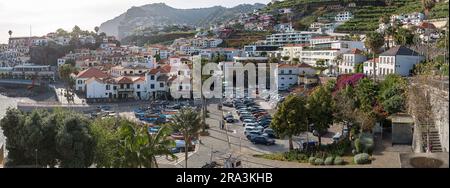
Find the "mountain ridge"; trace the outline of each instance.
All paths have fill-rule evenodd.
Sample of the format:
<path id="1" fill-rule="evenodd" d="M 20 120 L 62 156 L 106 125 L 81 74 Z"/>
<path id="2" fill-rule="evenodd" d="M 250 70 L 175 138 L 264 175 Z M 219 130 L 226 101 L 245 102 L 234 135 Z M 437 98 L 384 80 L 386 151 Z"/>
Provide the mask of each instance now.
<path id="1" fill-rule="evenodd" d="M 134 6 L 130 8 L 125 12 L 118 16 L 101 24 L 100 31 L 120 38 L 130 35 L 134 30 L 147 27 L 177 24 L 181 25 L 204 26 L 211 24 L 222 22 L 237 16 L 240 13 L 247 13 L 255 9 L 260 9 L 266 6 L 266 5 L 258 3 L 252 4 L 242 4 L 229 8 L 221 6 L 216 6 L 205 8 L 181 9 L 171 7 L 163 3 L 154 3 L 141 6 Z"/>

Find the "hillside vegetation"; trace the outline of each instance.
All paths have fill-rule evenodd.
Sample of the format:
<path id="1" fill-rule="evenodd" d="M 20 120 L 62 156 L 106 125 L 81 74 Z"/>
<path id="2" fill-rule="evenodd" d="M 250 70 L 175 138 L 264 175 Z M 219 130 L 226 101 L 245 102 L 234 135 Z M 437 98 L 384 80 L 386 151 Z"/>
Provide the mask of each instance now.
<path id="1" fill-rule="evenodd" d="M 122 43 L 127 45 L 131 45 L 131 44 L 139 46 L 143 46 L 146 44 L 171 44 L 175 39 L 182 38 L 187 38 L 195 36 L 195 32 L 173 32 L 171 33 L 160 34 L 148 36 L 140 36 L 132 35 L 134 36 L 129 36 L 121 40 Z"/>
<path id="2" fill-rule="evenodd" d="M 383 15 L 387 15 L 417 12 L 422 12 L 423 9 L 420 0 L 286 0 L 281 2 L 271 3 L 263 10 L 267 13 L 278 14 L 278 10 L 282 8 L 292 8 L 294 13 L 291 17 L 294 23 L 306 27 L 315 21 L 320 17 L 329 17 L 341 11 L 349 11 L 353 13 L 354 17 L 353 19 L 345 23 L 337 28 L 337 32 L 354 32 L 363 33 L 368 31 L 372 31 L 378 28 L 379 19 Z M 448 17 L 448 2 L 443 1 L 436 4 L 436 5 L 430 12 L 430 19 Z M 356 7 L 349 7 L 349 3 L 354 3 Z"/>

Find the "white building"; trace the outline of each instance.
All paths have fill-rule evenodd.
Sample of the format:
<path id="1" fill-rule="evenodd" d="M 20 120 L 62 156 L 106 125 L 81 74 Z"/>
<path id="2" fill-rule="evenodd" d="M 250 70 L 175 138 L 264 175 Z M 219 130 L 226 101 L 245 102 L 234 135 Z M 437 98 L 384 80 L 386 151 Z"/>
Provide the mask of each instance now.
<path id="1" fill-rule="evenodd" d="M 281 91 L 286 90 L 295 85 L 298 84 L 298 80 L 299 76 L 307 76 L 314 75 L 316 74 L 316 70 L 311 66 L 307 64 L 303 63 L 302 63 L 298 65 L 282 64 L 278 65 L 278 89 Z"/>
<path id="2" fill-rule="evenodd" d="M 409 76 L 415 64 L 419 63 L 425 58 L 416 52 L 408 48 L 399 45 L 392 48 L 379 55 L 379 62 L 377 68 L 377 75 L 384 76 L 390 74 L 397 74 L 403 76 Z"/>
<path id="3" fill-rule="evenodd" d="M 379 58 L 373 58 L 375 59 L 371 59 L 364 62 L 363 69 L 363 73 L 368 76 L 372 76 L 377 69 L 377 65 L 379 61 Z"/>
<path id="4" fill-rule="evenodd" d="M 278 84 L 279 90 L 286 90 L 296 84 L 297 84 L 298 80 L 299 71 L 298 67 L 294 65 L 284 64 L 280 64 L 278 67 Z"/>
<path id="5" fill-rule="evenodd" d="M 356 68 L 356 65 L 360 64 L 367 60 L 367 56 L 363 55 L 361 50 L 357 49 L 353 49 L 349 51 L 342 54 L 342 63 L 341 61 L 338 65 L 338 74 L 345 74 L 352 73 L 356 73 L 355 66 Z"/>
<path id="6" fill-rule="evenodd" d="M 87 69 L 78 73 L 74 78 L 76 81 L 75 89 L 78 91 L 85 91 L 86 89 L 86 81 L 94 77 L 101 79 L 104 78 L 108 77 L 108 75 L 102 71 L 96 68 L 90 68 L 88 69 Z"/>
<path id="7" fill-rule="evenodd" d="M 291 23 L 281 23 L 283 24 L 278 24 L 274 26 L 274 30 L 277 32 L 294 32 L 294 29 Z"/>
<path id="8" fill-rule="evenodd" d="M 270 45 L 274 45 L 283 46 L 287 44 L 307 44 L 314 35 L 319 34 L 315 32 L 300 31 L 302 32 L 294 32 L 278 33 L 266 36 L 266 44 Z"/>
<path id="9" fill-rule="evenodd" d="M 301 52 L 305 46 L 310 46 L 307 44 L 289 44 L 282 47 L 281 57 L 289 57 L 289 60 L 292 60 L 294 58 L 300 58 Z"/>
<path id="10" fill-rule="evenodd" d="M 353 16 L 351 12 L 347 11 L 343 12 L 341 12 L 337 14 L 334 18 L 336 22 L 344 22 L 348 21 L 353 18 Z"/>
<path id="11" fill-rule="evenodd" d="M 313 46 L 316 44 L 325 43 L 331 42 L 336 40 L 336 37 L 334 36 L 315 36 L 310 39 L 310 45 Z"/>

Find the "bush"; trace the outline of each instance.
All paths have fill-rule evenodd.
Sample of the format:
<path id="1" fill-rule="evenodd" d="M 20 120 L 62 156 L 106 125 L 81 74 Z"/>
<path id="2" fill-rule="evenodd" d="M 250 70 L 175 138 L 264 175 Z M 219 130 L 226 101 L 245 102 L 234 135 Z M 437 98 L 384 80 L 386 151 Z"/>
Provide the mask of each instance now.
<path id="1" fill-rule="evenodd" d="M 327 165 L 333 165 L 333 162 L 334 158 L 332 157 L 327 157 L 325 160 L 324 164 Z"/>
<path id="2" fill-rule="evenodd" d="M 341 157 L 337 156 L 334 160 L 334 165 L 343 165 L 344 163 L 343 159 Z"/>
<path id="3" fill-rule="evenodd" d="M 357 164 L 366 164 L 370 163 L 370 158 L 369 154 L 365 153 L 360 153 L 362 154 L 355 155 L 354 158 L 354 162 Z"/>
<path id="4" fill-rule="evenodd" d="M 317 158 L 314 163 L 316 165 L 324 165 L 324 160 L 320 158 Z"/>
<path id="5" fill-rule="evenodd" d="M 309 160 L 308 160 L 311 165 L 315 165 L 315 162 L 316 158 L 314 157 L 310 157 Z"/>
<path id="6" fill-rule="evenodd" d="M 362 133 L 359 137 L 359 138 L 354 141 L 354 145 L 357 153 L 367 153 L 371 154 L 373 151 L 374 147 L 374 143 L 373 136 L 370 134 L 366 133 Z"/>

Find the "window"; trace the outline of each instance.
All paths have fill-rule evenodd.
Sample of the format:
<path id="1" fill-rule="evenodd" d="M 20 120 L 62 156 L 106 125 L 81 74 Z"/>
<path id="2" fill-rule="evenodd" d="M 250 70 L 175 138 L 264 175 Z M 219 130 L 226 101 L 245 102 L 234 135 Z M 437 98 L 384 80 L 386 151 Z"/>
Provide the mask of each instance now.
<path id="1" fill-rule="evenodd" d="M 110 90 L 110 88 L 111 90 L 110 85 L 106 85 L 106 90 Z"/>
<path id="2" fill-rule="evenodd" d="M 289 70 L 289 74 L 292 74 L 292 70 Z"/>
<path id="3" fill-rule="evenodd" d="M 281 70 L 281 74 L 284 74 L 284 70 Z"/>
<path id="4" fill-rule="evenodd" d="M 179 88 L 180 91 L 184 88 L 180 85 Z"/>
<path id="5" fill-rule="evenodd" d="M 160 83 L 160 86 L 161 88 L 164 87 L 164 83 Z"/>
<path id="6" fill-rule="evenodd" d="M 140 84 L 137 84 L 137 89 L 140 89 Z"/>
<path id="7" fill-rule="evenodd" d="M 281 80 L 284 80 L 286 78 L 282 77 Z"/>
<path id="8" fill-rule="evenodd" d="M 113 90 L 117 90 L 117 86 L 113 86 Z"/>
<path id="9" fill-rule="evenodd" d="M 78 80 L 78 84 L 82 84 L 83 83 L 82 80 Z"/>
<path id="10" fill-rule="evenodd" d="M 155 87 L 154 83 L 153 85 L 152 83 L 150 86 L 150 89 L 154 89 Z"/>
<path id="11" fill-rule="evenodd" d="M 150 79 L 153 80 L 155 80 L 155 76 L 153 75 L 151 75 Z"/>
<path id="12" fill-rule="evenodd" d="M 290 77 L 289 80 L 292 80 L 294 78 Z"/>

